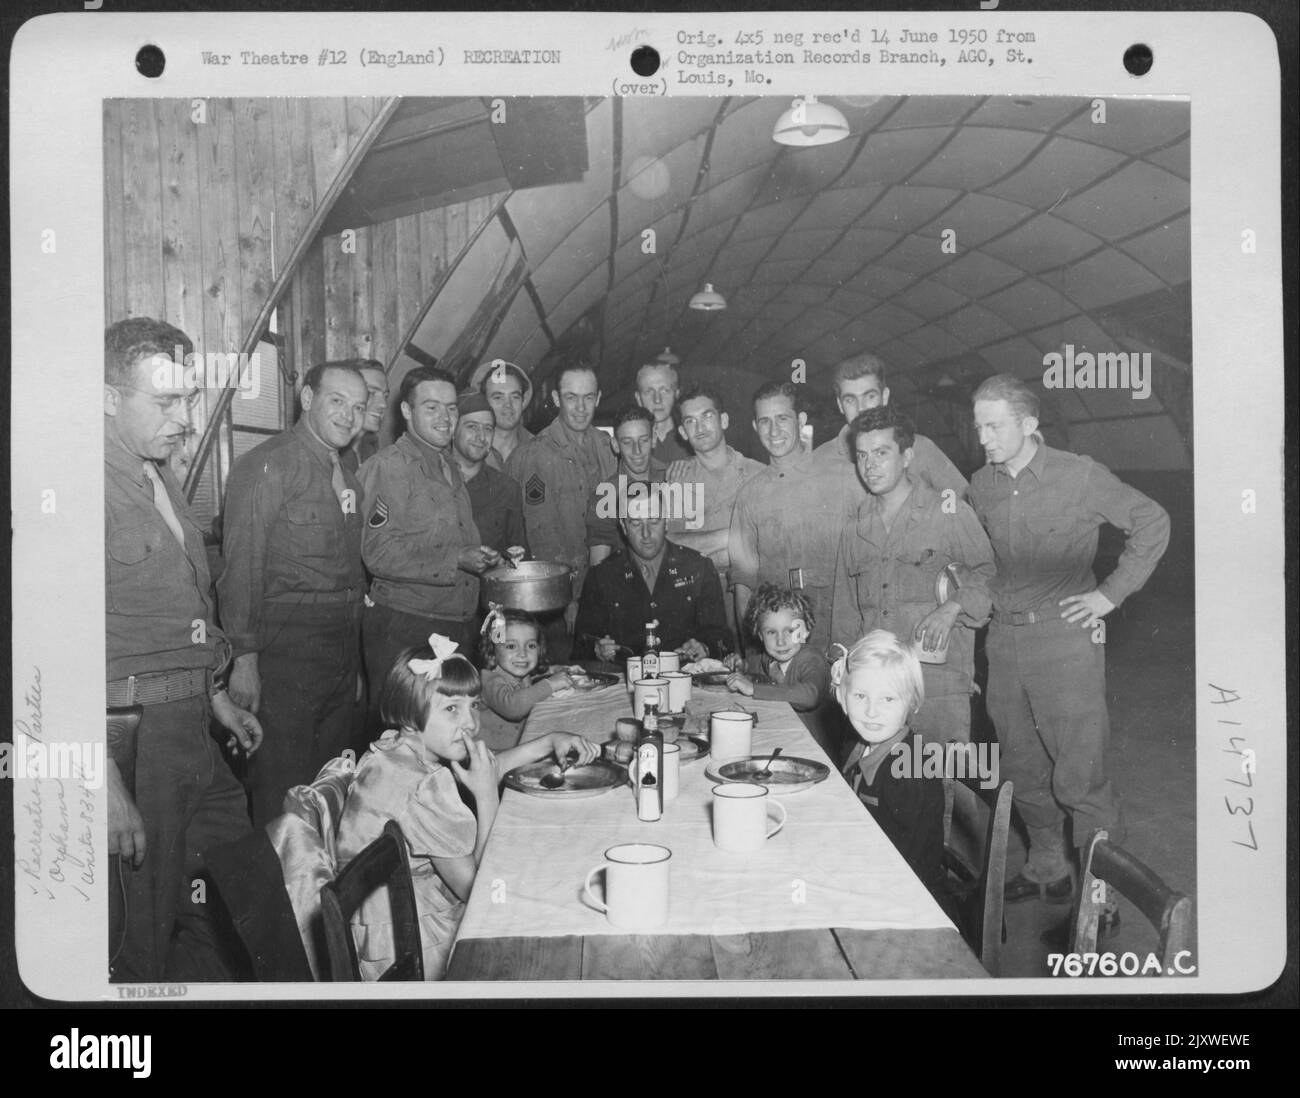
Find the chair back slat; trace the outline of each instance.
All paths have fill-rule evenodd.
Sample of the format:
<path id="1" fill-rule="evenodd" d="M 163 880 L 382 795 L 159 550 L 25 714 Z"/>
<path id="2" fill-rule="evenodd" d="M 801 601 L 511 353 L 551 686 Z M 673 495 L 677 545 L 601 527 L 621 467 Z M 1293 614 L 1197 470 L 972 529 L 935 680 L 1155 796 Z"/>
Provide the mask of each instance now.
<path id="1" fill-rule="evenodd" d="M 1106 830 L 1098 829 L 1091 838 L 1085 864 L 1071 950 L 1081 953 L 1096 951 L 1100 916 L 1105 901 L 1101 891 L 1094 886 L 1098 880 L 1115 889 L 1135 906 L 1159 934 L 1161 959 L 1165 975 L 1176 972 L 1175 958 L 1181 953 L 1191 953 L 1193 946 L 1194 905 L 1190 897 L 1173 890 L 1152 870 L 1132 854 L 1110 841 Z"/>
<path id="2" fill-rule="evenodd" d="M 397 956 L 393 964 L 379 979 L 384 980 L 423 980 L 423 967 L 418 910 L 411 876 L 407 844 L 400 827 L 395 821 L 388 820 L 382 834 L 361 851 L 336 878 L 321 890 L 321 904 L 332 981 L 360 980 L 360 970 L 350 924 L 353 917 L 367 897 L 380 888 L 387 886 Z"/>
<path id="3" fill-rule="evenodd" d="M 944 857 L 946 868 L 960 880 L 977 911 L 976 923 L 963 933 L 987 971 L 996 976 L 999 972 L 1002 944 L 1005 866 L 1013 788 L 1010 782 L 1001 784 L 994 808 L 990 808 L 975 791 L 952 778 L 945 778 L 946 827 Z"/>

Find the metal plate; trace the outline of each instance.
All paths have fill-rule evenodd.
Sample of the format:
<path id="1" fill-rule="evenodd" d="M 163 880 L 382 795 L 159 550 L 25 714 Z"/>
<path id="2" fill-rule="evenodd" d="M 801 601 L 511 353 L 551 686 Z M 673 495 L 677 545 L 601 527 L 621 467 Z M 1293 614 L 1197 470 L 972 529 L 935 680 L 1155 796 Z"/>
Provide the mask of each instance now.
<path id="1" fill-rule="evenodd" d="M 709 743 L 706 737 L 690 735 L 688 736 L 681 736 L 675 741 L 680 749 L 679 764 L 693 762 L 708 755 L 709 751 Z"/>
<path id="2" fill-rule="evenodd" d="M 620 685 L 624 682 L 621 675 L 609 673 L 568 668 L 571 679 L 576 679 L 572 683 L 572 688 L 581 692 L 587 692 L 608 687 L 614 685 Z"/>
<path id="3" fill-rule="evenodd" d="M 702 672 L 691 674 L 693 684 L 703 686 L 725 686 L 728 678 L 732 672 L 723 671 L 719 672 Z"/>
<path id="4" fill-rule="evenodd" d="M 706 776 L 718 782 L 749 782 L 767 786 L 773 794 L 784 795 L 803 791 L 826 779 L 831 771 L 825 764 L 799 757 L 779 756 L 771 762 L 771 769 L 766 775 L 761 773 L 767 765 L 771 755 L 762 754 L 718 760 L 712 763 L 706 771 Z"/>
<path id="5" fill-rule="evenodd" d="M 627 783 L 628 777 L 625 768 L 603 759 L 598 759 L 585 765 L 573 766 L 563 774 L 564 785 L 550 790 L 540 783 L 543 775 L 556 773 L 558 768 L 554 759 L 546 759 L 514 769 L 505 775 L 504 782 L 506 787 L 529 795 L 555 799 L 580 799 L 598 796 Z"/>

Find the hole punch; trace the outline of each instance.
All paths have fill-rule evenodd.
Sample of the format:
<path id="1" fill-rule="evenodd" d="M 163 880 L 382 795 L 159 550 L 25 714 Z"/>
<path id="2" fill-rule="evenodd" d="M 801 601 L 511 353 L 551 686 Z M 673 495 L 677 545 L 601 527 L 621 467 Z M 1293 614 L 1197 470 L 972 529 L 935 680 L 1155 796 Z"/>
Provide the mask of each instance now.
<path id="1" fill-rule="evenodd" d="M 1153 66 L 1153 53 L 1150 47 L 1145 44 L 1139 43 L 1131 46 L 1125 51 L 1123 58 L 1124 67 L 1131 75 L 1139 77 L 1147 74 Z"/>
<path id="2" fill-rule="evenodd" d="M 633 50 L 630 60 L 631 67 L 638 76 L 647 77 L 655 75 L 660 67 L 661 62 L 659 52 L 652 46 L 640 46 Z"/>
<path id="3" fill-rule="evenodd" d="M 162 75 L 166 65 L 166 59 L 162 49 L 152 44 L 147 44 L 139 49 L 136 56 L 135 63 L 138 72 L 148 78 L 157 78 Z"/>

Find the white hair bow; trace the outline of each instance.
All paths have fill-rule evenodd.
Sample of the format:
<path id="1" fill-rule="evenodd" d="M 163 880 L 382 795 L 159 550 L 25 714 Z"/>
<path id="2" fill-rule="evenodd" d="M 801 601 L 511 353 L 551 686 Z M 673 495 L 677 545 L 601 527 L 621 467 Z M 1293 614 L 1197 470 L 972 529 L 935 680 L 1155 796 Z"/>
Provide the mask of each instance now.
<path id="1" fill-rule="evenodd" d="M 435 655 L 435 659 L 412 659 L 407 663 L 412 673 L 422 675 L 428 678 L 436 679 L 440 677 L 443 662 L 457 651 L 459 645 L 446 637 L 436 633 L 429 636 L 428 642 Z"/>
<path id="2" fill-rule="evenodd" d="M 843 654 L 832 663 L 830 676 L 832 685 L 836 687 L 840 686 L 843 681 L 845 676 L 848 651 L 844 645 L 837 642 L 832 645 L 833 648 L 839 648 Z"/>
<path id="3" fill-rule="evenodd" d="M 486 635 L 491 643 L 496 644 L 503 643 L 505 638 L 505 620 L 501 605 L 490 601 L 488 614 L 481 629 L 481 635 Z"/>

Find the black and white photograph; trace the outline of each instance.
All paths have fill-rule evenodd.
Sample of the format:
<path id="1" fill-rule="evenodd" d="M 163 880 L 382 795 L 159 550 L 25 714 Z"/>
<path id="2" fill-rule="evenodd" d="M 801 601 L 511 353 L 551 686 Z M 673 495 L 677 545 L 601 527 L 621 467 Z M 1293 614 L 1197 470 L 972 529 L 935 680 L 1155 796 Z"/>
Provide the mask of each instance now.
<path id="1" fill-rule="evenodd" d="M 1215 297 L 1254 284 L 1258 219 L 1225 228 L 1242 269 L 1208 261 L 1197 219 L 1225 190 L 1199 182 L 1205 140 L 1224 126 L 1188 86 L 1137 87 L 1151 50 L 1124 53 L 1119 79 L 1035 78 L 1065 47 L 1041 18 L 606 16 L 585 46 L 620 63 L 602 85 L 574 78 L 548 39 L 367 35 L 312 47 L 253 35 L 134 55 L 141 74 L 180 61 L 186 77 L 94 98 L 100 269 L 80 255 L 72 291 L 102 308 L 103 376 L 75 446 L 94 491 L 15 480 L 51 522 L 81 523 L 57 550 L 92 579 L 82 630 L 104 644 L 104 730 L 57 742 L 58 666 L 14 645 L 15 876 L 19 927 L 81 902 L 96 935 L 49 918 L 92 968 L 61 984 L 103 997 L 286 998 L 410 999 L 720 995 L 1180 995 L 1232 987 L 1234 920 L 1223 882 L 1255 879 L 1262 913 L 1252 981 L 1273 957 L 1282 879 L 1249 866 L 1278 865 L 1286 746 L 1257 723 L 1283 706 L 1282 682 L 1241 676 L 1281 666 L 1281 606 L 1261 607 L 1281 578 L 1280 473 L 1254 464 L 1246 478 L 1205 453 L 1281 444 L 1281 421 L 1246 410 L 1280 402 L 1280 332 L 1262 332 L 1235 410 L 1194 395 L 1194 354 L 1223 379 L 1225 332 L 1206 333 Z M 414 74 L 473 69 L 414 95 Z M 103 588 L 94 540 L 103 503 Z"/>
<path id="2" fill-rule="evenodd" d="M 238 929 L 247 979 L 423 979 L 809 979 L 1037 976 L 1099 946 L 1170 976 L 1196 971 L 1189 104 L 1174 99 L 961 97 L 487 98 L 118 100 L 105 103 L 106 466 L 109 704 L 135 708 L 135 803 L 116 830 L 126 909 L 110 937 L 115 980 L 206 979 L 220 962 L 214 911 Z M 182 846 L 224 901 L 168 908 L 183 875 Z M 169 776 L 181 766 L 204 774 L 180 801 Z M 577 887 L 598 862 L 604 890 Z M 718 752 L 728 719 L 744 732 Z"/>

